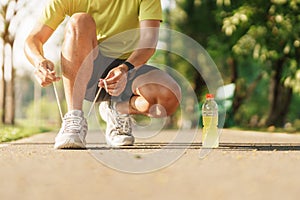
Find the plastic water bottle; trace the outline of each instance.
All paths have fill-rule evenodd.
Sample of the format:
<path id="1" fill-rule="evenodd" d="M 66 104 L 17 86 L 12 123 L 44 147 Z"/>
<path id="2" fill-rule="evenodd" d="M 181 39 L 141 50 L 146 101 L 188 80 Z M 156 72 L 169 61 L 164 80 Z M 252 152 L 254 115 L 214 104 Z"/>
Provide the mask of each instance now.
<path id="1" fill-rule="evenodd" d="M 202 120 L 203 124 L 202 143 L 202 147 L 205 148 L 217 148 L 219 145 L 218 121 L 218 106 L 215 100 L 214 99 L 214 95 L 212 94 L 206 94 L 206 99 L 203 105 L 202 106 Z"/>

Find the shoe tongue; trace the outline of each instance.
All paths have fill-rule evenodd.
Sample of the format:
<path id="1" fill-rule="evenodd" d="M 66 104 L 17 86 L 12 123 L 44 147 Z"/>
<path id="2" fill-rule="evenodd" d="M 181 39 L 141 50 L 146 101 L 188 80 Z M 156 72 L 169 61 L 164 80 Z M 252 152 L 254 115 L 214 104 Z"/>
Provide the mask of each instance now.
<path id="1" fill-rule="evenodd" d="M 67 113 L 67 114 L 73 116 L 77 116 L 81 117 L 83 114 L 84 113 L 80 110 L 72 110 Z"/>
<path id="2" fill-rule="evenodd" d="M 127 114 L 122 114 L 118 112 L 117 112 L 120 117 L 129 117 L 129 115 Z"/>

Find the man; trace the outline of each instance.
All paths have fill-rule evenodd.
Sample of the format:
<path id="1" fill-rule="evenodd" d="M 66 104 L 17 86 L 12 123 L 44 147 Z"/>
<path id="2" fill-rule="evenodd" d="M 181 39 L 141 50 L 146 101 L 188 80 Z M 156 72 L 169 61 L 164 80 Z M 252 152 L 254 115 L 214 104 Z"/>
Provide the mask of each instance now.
<path id="1" fill-rule="evenodd" d="M 73 148 L 84 148 L 87 129 L 87 123 L 82 110 L 83 99 L 93 101 L 99 88 L 103 88 L 97 101 L 101 101 L 100 108 L 101 117 L 107 122 L 106 135 L 107 144 L 114 146 L 133 145 L 134 139 L 132 134 L 130 114 L 141 114 L 153 117 L 164 117 L 175 112 L 180 100 L 180 89 L 176 82 L 166 73 L 156 68 L 145 64 L 154 53 L 158 39 L 158 31 L 162 17 L 161 5 L 159 0 L 105 0 L 101 1 L 89 0 L 51 0 L 44 9 L 42 16 L 26 40 L 25 53 L 30 62 L 36 67 L 36 77 L 42 87 L 47 86 L 61 79 L 55 72 L 53 63 L 44 56 L 43 45 L 66 16 L 70 16 L 65 32 L 61 56 L 62 75 L 68 111 L 64 117 L 61 129 L 55 139 L 55 149 Z"/>

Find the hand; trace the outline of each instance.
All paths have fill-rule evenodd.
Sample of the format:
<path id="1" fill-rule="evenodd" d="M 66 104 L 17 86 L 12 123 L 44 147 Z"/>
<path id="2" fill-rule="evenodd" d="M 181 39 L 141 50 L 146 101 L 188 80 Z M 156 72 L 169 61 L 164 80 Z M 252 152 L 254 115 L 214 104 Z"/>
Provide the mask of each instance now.
<path id="1" fill-rule="evenodd" d="M 127 80 L 127 66 L 125 66 L 122 64 L 117 67 L 112 69 L 108 74 L 105 79 L 101 79 L 100 78 L 99 84 L 98 86 L 106 89 L 108 94 L 112 95 L 113 96 L 117 96 L 121 94 L 124 90 L 126 86 Z M 104 80 L 106 81 L 107 89 L 104 83 Z"/>
<path id="2" fill-rule="evenodd" d="M 37 80 L 42 87 L 45 87 L 51 84 L 56 81 L 58 81 L 62 78 L 56 76 L 56 72 L 54 70 L 54 65 L 50 60 L 44 59 L 39 63 L 35 72 L 34 73 Z"/>

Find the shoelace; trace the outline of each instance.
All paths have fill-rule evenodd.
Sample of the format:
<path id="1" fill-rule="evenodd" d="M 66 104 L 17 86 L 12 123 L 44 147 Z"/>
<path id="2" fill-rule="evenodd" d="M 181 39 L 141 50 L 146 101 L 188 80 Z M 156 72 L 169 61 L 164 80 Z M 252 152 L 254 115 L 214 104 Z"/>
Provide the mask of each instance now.
<path id="1" fill-rule="evenodd" d="M 52 83 L 54 91 L 54 92 L 56 99 L 60 115 L 62 122 L 63 120 L 64 117 L 63 116 L 62 109 L 59 98 L 57 90 L 55 83 L 55 82 Z M 89 117 L 96 102 L 96 101 L 98 98 L 100 94 L 102 88 L 99 88 L 97 93 L 94 99 L 94 101 L 93 101 L 89 111 L 87 115 L 87 119 Z M 105 88 L 103 88 L 107 91 L 108 90 L 106 81 L 104 80 L 103 80 Z"/>
<path id="2" fill-rule="evenodd" d="M 117 134 L 120 135 L 130 135 L 131 131 L 131 118 L 127 115 L 117 115 L 116 120 L 116 124 Z"/>
<path id="3" fill-rule="evenodd" d="M 81 122 L 82 118 L 77 116 L 67 116 L 64 118 L 65 126 L 65 131 L 68 132 L 79 133 L 81 129 Z"/>

